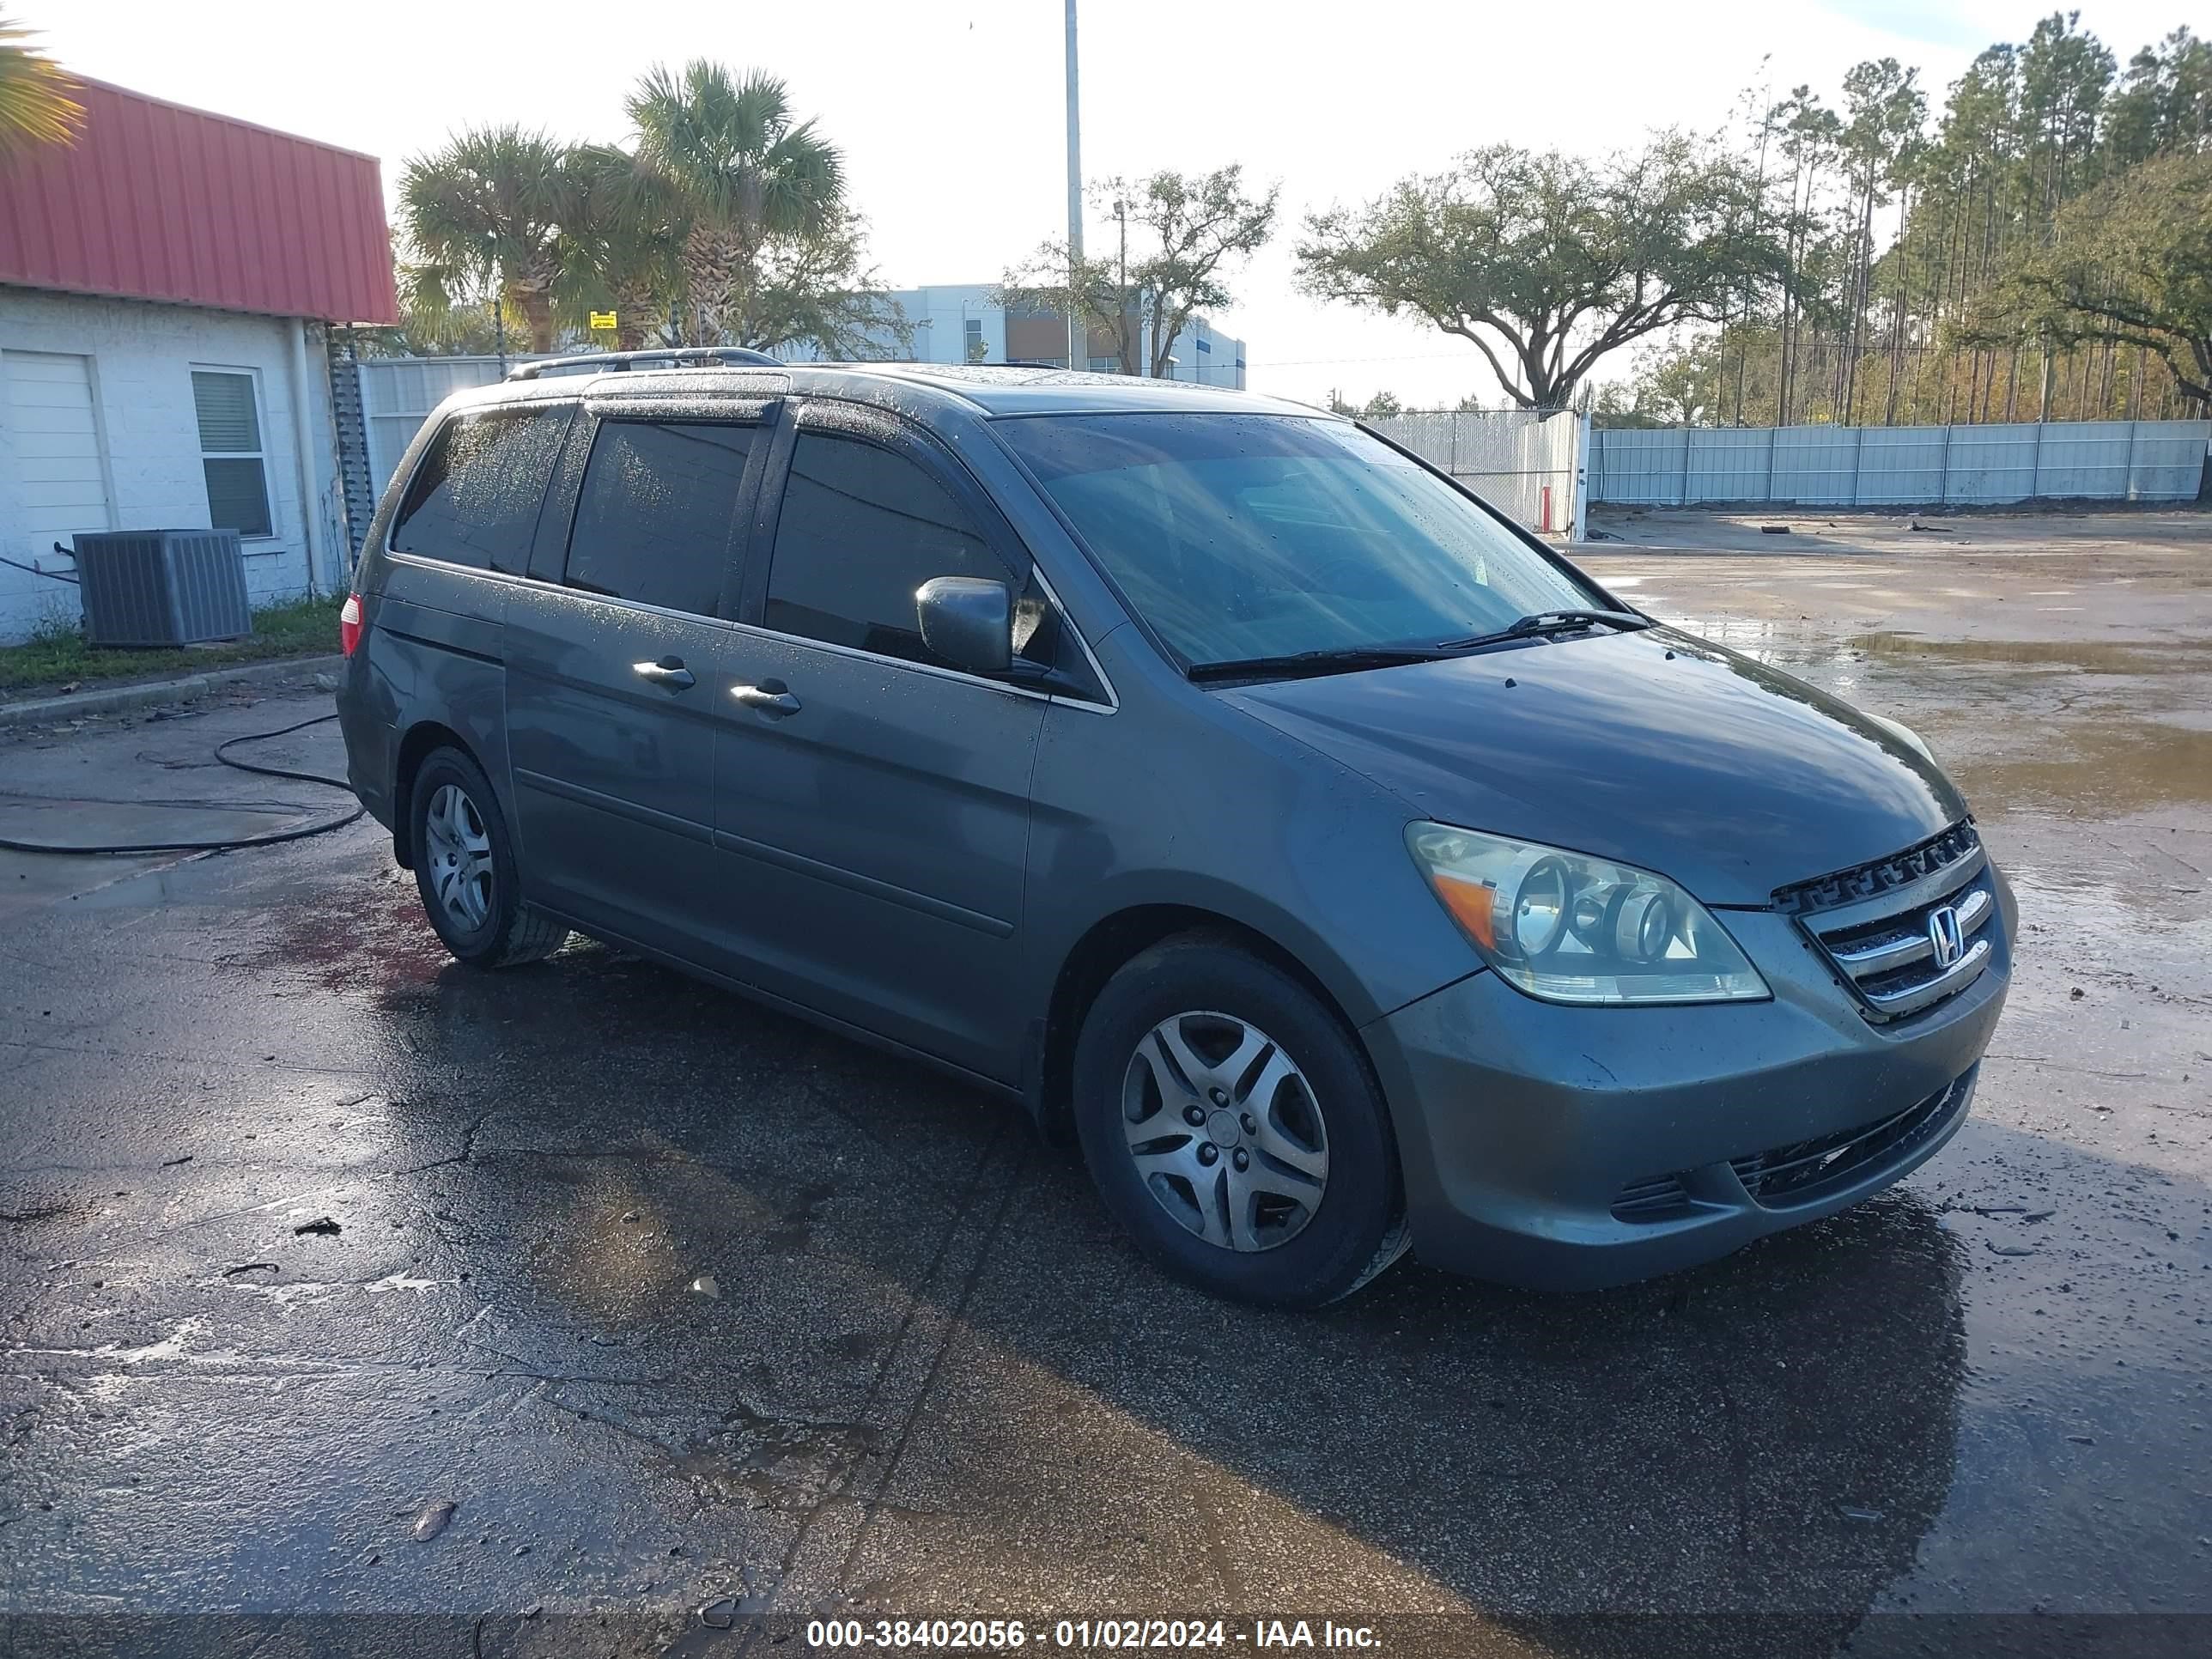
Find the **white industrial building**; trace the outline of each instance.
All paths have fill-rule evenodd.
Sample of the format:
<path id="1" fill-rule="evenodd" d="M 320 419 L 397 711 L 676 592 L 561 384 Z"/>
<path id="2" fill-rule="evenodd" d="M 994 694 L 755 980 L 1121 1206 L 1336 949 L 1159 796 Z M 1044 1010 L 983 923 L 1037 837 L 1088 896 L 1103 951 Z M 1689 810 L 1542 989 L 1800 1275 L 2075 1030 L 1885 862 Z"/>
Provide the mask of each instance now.
<path id="1" fill-rule="evenodd" d="M 1008 307 L 998 302 L 995 284 L 971 283 L 922 287 L 890 292 L 884 297 L 897 307 L 911 331 L 910 341 L 902 342 L 891 330 L 879 331 L 872 337 L 878 354 L 894 360 L 941 363 L 1029 362 L 1066 366 L 1068 328 L 1064 317 L 1041 307 Z M 1246 343 L 1220 332 L 1204 317 L 1193 319 L 1172 343 L 1170 379 L 1237 389 L 1246 386 Z M 1102 372 L 1119 372 L 1122 367 L 1111 331 L 1092 329 L 1087 342 L 1090 356 L 1080 366 Z M 791 361 L 817 361 L 823 354 L 810 347 L 792 347 L 774 354 Z M 1150 362 L 1152 343 L 1148 325 L 1143 325 L 1139 362 Z"/>

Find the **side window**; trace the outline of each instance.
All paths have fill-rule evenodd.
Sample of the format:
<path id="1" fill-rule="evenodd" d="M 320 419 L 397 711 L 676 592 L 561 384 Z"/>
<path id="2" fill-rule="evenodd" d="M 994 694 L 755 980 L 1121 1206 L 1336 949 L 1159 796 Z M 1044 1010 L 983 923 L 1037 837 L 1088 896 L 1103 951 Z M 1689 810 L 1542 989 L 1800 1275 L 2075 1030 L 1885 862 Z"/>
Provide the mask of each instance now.
<path id="1" fill-rule="evenodd" d="M 586 591 L 708 617 L 718 615 L 733 523 L 748 457 L 759 432 L 756 427 L 702 422 L 608 422 L 599 428 L 585 474 L 568 550 L 565 582 Z"/>
<path id="2" fill-rule="evenodd" d="M 870 442 L 803 429 L 796 440 L 769 568 L 763 622 L 778 631 L 913 661 L 934 661 L 919 635 L 915 590 L 933 576 L 965 575 L 1006 580 L 1010 574 L 955 497 L 915 462 Z"/>
<path id="3" fill-rule="evenodd" d="M 467 412 L 447 421 L 428 448 L 394 520 L 390 541 L 393 550 L 507 574 L 525 572 L 543 501 L 574 410 L 569 404 Z"/>

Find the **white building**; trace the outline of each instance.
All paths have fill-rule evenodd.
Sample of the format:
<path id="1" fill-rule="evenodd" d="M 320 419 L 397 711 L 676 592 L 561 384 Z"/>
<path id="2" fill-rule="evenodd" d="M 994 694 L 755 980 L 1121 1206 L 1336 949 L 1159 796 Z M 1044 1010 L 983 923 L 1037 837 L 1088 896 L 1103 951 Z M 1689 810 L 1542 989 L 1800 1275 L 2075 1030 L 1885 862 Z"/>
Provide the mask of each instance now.
<path id="1" fill-rule="evenodd" d="M 328 551 L 345 540 L 322 349 L 296 356 L 289 321 L 191 307 L 0 288 L 0 555 L 15 562 L 0 566 L 0 641 L 20 640 L 49 622 L 72 625 L 77 616 L 72 539 L 79 532 L 119 529 L 226 527 L 239 531 L 249 600 L 257 606 L 296 599 L 309 591 L 312 554 L 323 553 L 325 591 L 337 581 Z"/>
<path id="2" fill-rule="evenodd" d="M 896 305 L 911 329 L 911 343 L 902 343 L 888 330 L 872 337 L 880 354 L 896 360 L 941 363 L 1028 362 L 1066 365 L 1068 329 L 1064 317 L 1041 308 L 1008 308 L 994 301 L 994 284 L 974 283 L 934 286 L 894 291 L 885 297 Z M 1194 318 L 1173 343 L 1170 378 L 1238 389 L 1246 386 L 1245 342 L 1220 333 L 1203 317 Z M 1087 343 L 1090 355 L 1083 367 L 1103 372 L 1120 372 L 1121 364 L 1111 331 L 1092 329 Z M 822 355 L 811 347 L 793 347 L 776 353 L 790 361 L 816 361 Z M 1139 325 L 1139 365 L 1150 361 L 1152 342 L 1149 325 Z"/>
<path id="3" fill-rule="evenodd" d="M 0 176 L 0 641 L 21 639 L 41 625 L 77 620 L 73 537 L 98 531 L 228 528 L 239 532 L 249 596 L 257 605 L 337 587 L 348 568 L 348 529 L 323 329 L 330 321 L 391 321 L 397 313 L 375 160 L 89 82 L 77 95 L 88 118 L 76 143 L 33 151 Z"/>

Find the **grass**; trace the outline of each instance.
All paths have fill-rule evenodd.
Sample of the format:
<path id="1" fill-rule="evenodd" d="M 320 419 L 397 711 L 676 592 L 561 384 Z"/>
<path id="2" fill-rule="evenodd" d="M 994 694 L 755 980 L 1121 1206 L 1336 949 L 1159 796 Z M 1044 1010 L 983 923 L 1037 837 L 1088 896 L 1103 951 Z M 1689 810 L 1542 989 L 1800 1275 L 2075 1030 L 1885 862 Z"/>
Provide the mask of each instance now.
<path id="1" fill-rule="evenodd" d="M 337 611 L 342 599 L 304 599 L 255 611 L 252 634 L 237 641 L 187 648 L 115 649 L 89 647 L 76 621 L 44 623 L 24 643 L 0 647 L 0 699 L 64 692 L 88 684 L 186 674 L 240 663 L 334 653 L 337 648 Z"/>

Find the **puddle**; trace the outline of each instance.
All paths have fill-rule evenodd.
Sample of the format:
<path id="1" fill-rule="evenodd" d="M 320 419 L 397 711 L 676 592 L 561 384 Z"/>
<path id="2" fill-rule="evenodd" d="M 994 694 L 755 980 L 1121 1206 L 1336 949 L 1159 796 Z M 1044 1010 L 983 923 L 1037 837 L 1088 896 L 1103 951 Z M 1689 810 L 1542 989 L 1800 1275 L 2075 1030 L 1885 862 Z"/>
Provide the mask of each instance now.
<path id="1" fill-rule="evenodd" d="M 280 1308 L 288 1308 L 294 1303 L 311 1304 L 319 1302 L 348 1286 L 339 1282 L 301 1280 L 275 1284 L 259 1284 L 240 1279 L 229 1281 L 226 1288 L 272 1303 Z"/>
<path id="2" fill-rule="evenodd" d="M 2078 722 L 2050 729 L 2051 747 L 2031 754 L 1987 756 L 1937 740 L 1937 751 L 1947 770 L 1972 801 L 1991 811 L 2042 809 L 2080 818 L 2108 819 L 2154 806 L 2212 803 L 2212 732 L 2149 721 L 2123 725 Z"/>
<path id="3" fill-rule="evenodd" d="M 2087 967 L 2112 963 L 2143 965 L 2154 960 L 2201 963 L 2212 944 L 2212 926 L 2203 902 L 2181 906 L 2162 883 L 2110 878 L 2039 862 L 2008 862 L 2003 870 L 2020 904 L 2022 929 L 2049 932 L 2067 941 L 2070 958 Z"/>
<path id="4" fill-rule="evenodd" d="M 1655 606 L 1651 610 L 1664 625 L 1674 627 L 1697 638 L 1725 647 L 1760 664 L 1802 674 L 1814 666 L 1846 665 L 1861 660 L 1865 653 L 1838 641 L 1827 628 L 1808 618 L 1793 623 L 1740 615 L 1691 615 Z"/>
<path id="5" fill-rule="evenodd" d="M 830 1492 L 854 1463 L 873 1448 L 875 1431 L 864 1424 L 771 1417 L 738 1405 L 725 1417 L 723 1425 L 676 1456 L 678 1470 L 710 1494 L 726 1500 L 743 1500 L 756 1508 L 810 1510 Z"/>
<path id="6" fill-rule="evenodd" d="M 1842 641 L 1842 648 L 1880 659 L 1912 659 L 2072 669 L 2085 672 L 2118 674 L 2200 672 L 2212 666 L 2212 647 L 2197 641 L 2106 643 L 2087 641 L 1943 639 L 1887 629 L 1855 635 Z"/>
<path id="7" fill-rule="evenodd" d="M 151 1361 L 186 1357 L 193 1341 L 204 1328 L 203 1322 L 194 1318 L 186 1318 L 180 1321 L 169 1335 L 137 1349 L 125 1349 L 114 1345 L 105 1345 L 93 1351 L 97 1357 L 115 1358 L 124 1365 L 133 1365 Z"/>
<path id="8" fill-rule="evenodd" d="M 416 1279 L 398 1272 L 362 1286 L 370 1297 L 374 1297 L 398 1291 L 422 1291 L 459 1284 L 458 1279 Z"/>
<path id="9" fill-rule="evenodd" d="M 205 1350 L 197 1346 L 205 1329 L 205 1322 L 195 1316 L 180 1319 L 169 1334 L 134 1348 L 113 1342 L 87 1348 L 17 1347 L 5 1352 L 10 1360 L 30 1358 L 65 1358 L 106 1362 L 123 1368 L 174 1360 L 195 1364 L 234 1361 L 239 1357 L 230 1350 Z"/>

